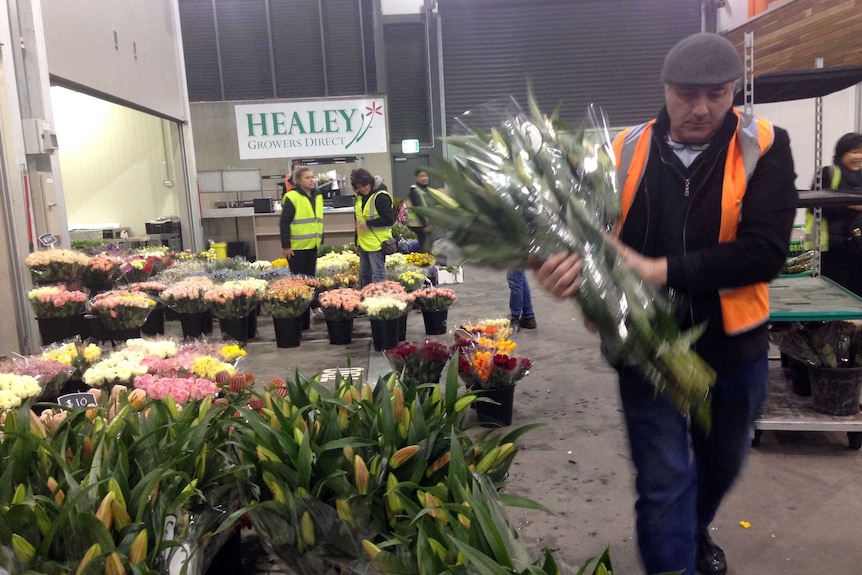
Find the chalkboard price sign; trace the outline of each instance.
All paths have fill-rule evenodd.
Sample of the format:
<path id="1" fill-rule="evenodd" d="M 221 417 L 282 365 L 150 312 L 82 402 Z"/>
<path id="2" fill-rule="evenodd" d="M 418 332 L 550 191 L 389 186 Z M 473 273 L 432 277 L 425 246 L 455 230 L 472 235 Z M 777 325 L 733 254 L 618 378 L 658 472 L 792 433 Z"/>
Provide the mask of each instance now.
<path id="1" fill-rule="evenodd" d="M 58 398 L 58 403 L 61 405 L 70 409 L 75 409 L 88 406 L 89 405 L 98 405 L 95 396 L 91 393 L 79 392 L 81 393 L 75 393 L 64 395 Z"/>

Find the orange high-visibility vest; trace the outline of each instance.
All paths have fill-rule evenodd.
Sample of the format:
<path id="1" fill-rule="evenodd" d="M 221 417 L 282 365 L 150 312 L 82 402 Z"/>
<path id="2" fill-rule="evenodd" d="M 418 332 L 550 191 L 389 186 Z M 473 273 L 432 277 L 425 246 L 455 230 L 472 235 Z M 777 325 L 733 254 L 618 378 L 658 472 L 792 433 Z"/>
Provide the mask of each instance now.
<path id="1" fill-rule="evenodd" d="M 768 121 L 746 115 L 734 110 L 738 118 L 738 127 L 728 146 L 723 180 L 719 242 L 730 242 L 736 238 L 738 224 L 741 218 L 742 203 L 748 182 L 760 158 L 771 146 L 774 140 L 774 129 Z M 650 151 L 652 128 L 655 120 L 624 130 L 614 140 L 617 173 L 622 191 L 622 216 L 616 229 L 625 221 L 643 177 Z M 729 336 L 744 333 L 766 322 L 769 315 L 768 283 L 758 283 L 736 288 L 723 290 L 719 292 L 724 330 Z"/>

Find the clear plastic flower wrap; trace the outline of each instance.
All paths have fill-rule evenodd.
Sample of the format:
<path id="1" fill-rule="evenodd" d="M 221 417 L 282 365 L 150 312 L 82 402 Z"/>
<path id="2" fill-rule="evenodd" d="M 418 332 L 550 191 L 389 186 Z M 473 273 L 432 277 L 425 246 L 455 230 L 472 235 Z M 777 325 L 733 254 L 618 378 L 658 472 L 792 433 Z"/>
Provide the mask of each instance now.
<path id="1" fill-rule="evenodd" d="M 596 325 L 610 356 L 638 367 L 656 390 L 705 427 L 709 426 L 709 389 L 715 378 L 714 371 L 690 348 L 703 328 L 682 332 L 678 327 L 671 302 L 624 266 L 609 236 L 621 212 L 611 141 L 604 114 L 591 104 L 582 127 L 573 130 L 554 115 L 548 119 L 530 97 L 529 115 L 511 98 L 491 102 L 458 118 L 463 134 L 445 138 L 450 147 L 459 148 L 442 168 L 449 195 L 432 191 L 430 206 L 416 209 L 429 217 L 458 246 L 465 261 L 498 268 L 526 267 L 529 259 L 544 260 L 557 252 L 577 252 L 583 260 L 582 286 L 574 297 L 587 320 Z"/>

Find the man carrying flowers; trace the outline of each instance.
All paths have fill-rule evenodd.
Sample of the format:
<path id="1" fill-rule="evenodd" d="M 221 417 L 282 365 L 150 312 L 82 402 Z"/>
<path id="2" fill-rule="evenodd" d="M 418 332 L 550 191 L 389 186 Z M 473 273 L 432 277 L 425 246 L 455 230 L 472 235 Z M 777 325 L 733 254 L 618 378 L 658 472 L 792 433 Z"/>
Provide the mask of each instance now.
<path id="1" fill-rule="evenodd" d="M 382 244 L 392 238 L 392 227 L 395 221 L 395 214 L 391 196 L 385 184 L 377 179 L 367 170 L 361 168 L 351 172 L 351 184 L 358 193 L 355 206 L 356 224 L 356 242 L 360 263 L 360 288 L 374 282 L 386 281 L 385 257 Z"/>
<path id="2" fill-rule="evenodd" d="M 622 216 L 617 225 L 621 261 L 645 282 L 681 296 L 677 317 L 682 329 L 705 323 L 705 332 L 695 344 L 696 351 L 717 373 L 711 392 L 711 431 L 695 424 L 649 385 L 642 374 L 623 361 L 611 358 L 618 368 L 622 401 L 637 478 L 637 532 L 641 556 L 648 573 L 677 572 L 723 575 L 727 570 L 724 553 L 711 539 L 707 530 L 721 502 L 740 471 L 748 453 L 750 428 L 766 395 L 769 305 L 767 283 L 779 273 L 784 261 L 796 206 L 795 176 L 787 132 L 762 119 L 750 117 L 732 109 L 734 89 L 744 70 L 733 44 L 717 34 L 697 34 L 680 41 L 666 56 L 662 69 L 666 105 L 654 121 L 623 131 L 614 142 L 618 180 L 622 193 Z M 582 286 L 583 259 L 578 254 L 559 253 L 547 259 L 536 273 L 543 287 L 559 297 L 572 297 Z"/>

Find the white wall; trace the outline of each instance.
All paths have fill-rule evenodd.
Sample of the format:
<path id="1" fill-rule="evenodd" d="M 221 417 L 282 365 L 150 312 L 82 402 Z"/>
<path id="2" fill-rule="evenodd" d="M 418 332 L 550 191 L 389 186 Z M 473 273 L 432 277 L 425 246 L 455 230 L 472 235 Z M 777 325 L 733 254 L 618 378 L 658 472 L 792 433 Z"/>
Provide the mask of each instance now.
<path id="1" fill-rule="evenodd" d="M 815 153 L 815 99 L 768 104 L 758 104 L 754 106 L 754 113 L 789 131 L 797 176 L 797 189 L 809 189 L 814 175 Z M 823 113 L 822 164 L 826 165 L 831 163 L 835 143 L 839 137 L 846 133 L 859 130 L 860 114 L 858 96 L 860 87 L 855 86 L 823 98 Z"/>
<path id="2" fill-rule="evenodd" d="M 179 186 L 165 187 L 163 182 L 168 178 L 164 126 L 171 126 L 168 121 L 63 88 L 53 87 L 52 102 L 59 145 L 58 153 L 70 230 L 81 224 L 99 224 L 114 223 L 131 228 L 133 235 L 145 235 L 145 222 L 166 215 L 180 215 L 178 194 Z"/>

